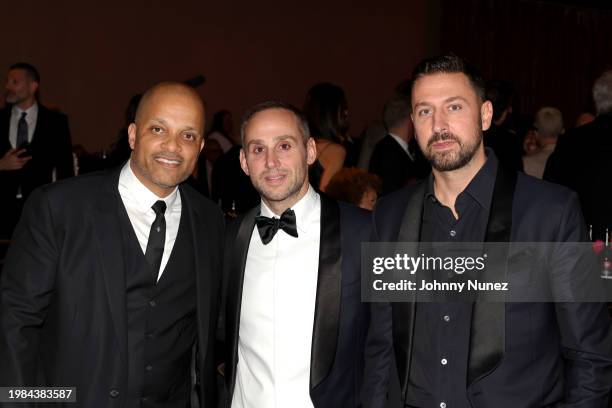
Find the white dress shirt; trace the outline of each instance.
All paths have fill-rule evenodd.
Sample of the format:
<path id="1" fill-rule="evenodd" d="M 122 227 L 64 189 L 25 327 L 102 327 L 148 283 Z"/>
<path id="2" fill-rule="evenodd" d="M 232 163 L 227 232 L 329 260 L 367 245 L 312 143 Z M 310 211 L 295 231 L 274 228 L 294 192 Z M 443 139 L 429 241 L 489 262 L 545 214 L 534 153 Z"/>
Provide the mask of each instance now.
<path id="1" fill-rule="evenodd" d="M 311 348 L 318 274 L 320 231 L 320 197 L 310 185 L 306 195 L 291 208 L 295 211 L 298 237 L 292 237 L 280 229 L 269 244 L 263 245 L 256 226 L 252 234 L 245 269 L 240 319 L 236 384 L 232 401 L 232 408 L 313 408 L 309 393 Z M 271 217 L 275 215 L 262 201 L 261 215 Z"/>
<path id="2" fill-rule="evenodd" d="M 409 150 L 408 143 L 404 140 L 398 136 L 392 133 L 388 133 L 402 148 L 406 153 L 412 162 L 413 160 L 414 162 L 414 158 L 413 156 L 410 152 Z"/>
<path id="3" fill-rule="evenodd" d="M 165 198 L 160 198 L 148 189 L 145 185 L 140 182 L 131 169 L 129 160 L 122 169 L 119 178 L 118 189 L 132 226 L 144 255 L 145 255 L 151 226 L 156 218 L 156 214 L 151 207 L 156 201 L 161 200 L 165 201 L 167 208 L 165 212 L 166 230 L 165 244 L 160 269 L 158 272 L 158 282 L 161 277 L 164 269 L 168 261 L 177 237 L 181 215 L 181 198 L 177 188 Z"/>
<path id="4" fill-rule="evenodd" d="M 25 119 L 28 126 L 28 143 L 31 143 L 36 128 L 38 112 L 38 104 L 34 103 L 32 106 L 24 111 L 15 105 L 13 105 L 11 112 L 10 124 L 9 131 L 9 140 L 12 147 L 15 148 L 17 139 L 18 127 L 18 123 L 21 117 L 22 112 L 26 112 L 26 116 Z"/>

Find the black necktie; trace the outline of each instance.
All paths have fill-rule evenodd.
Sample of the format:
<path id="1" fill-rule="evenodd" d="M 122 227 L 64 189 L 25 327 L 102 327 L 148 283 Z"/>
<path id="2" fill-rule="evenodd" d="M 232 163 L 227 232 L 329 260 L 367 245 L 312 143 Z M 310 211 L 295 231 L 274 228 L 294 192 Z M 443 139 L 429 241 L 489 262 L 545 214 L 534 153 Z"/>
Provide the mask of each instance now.
<path id="1" fill-rule="evenodd" d="M 266 245 L 271 241 L 280 228 L 293 237 L 298 237 L 298 234 L 296 226 L 296 219 L 294 211 L 290 209 L 286 209 L 282 214 L 280 218 L 271 218 L 263 216 L 258 216 L 254 218 L 263 244 Z"/>
<path id="2" fill-rule="evenodd" d="M 18 122 L 17 134 L 16 143 L 16 148 L 20 149 L 27 145 L 28 141 L 28 125 L 25 118 L 28 112 L 22 112 L 20 118 Z"/>
<path id="3" fill-rule="evenodd" d="M 164 250 L 165 242 L 166 224 L 164 215 L 166 208 L 166 203 L 160 199 L 151 207 L 157 215 L 151 227 L 145 255 L 146 259 L 153 268 L 155 281 L 157 281 L 159 271 Z"/>

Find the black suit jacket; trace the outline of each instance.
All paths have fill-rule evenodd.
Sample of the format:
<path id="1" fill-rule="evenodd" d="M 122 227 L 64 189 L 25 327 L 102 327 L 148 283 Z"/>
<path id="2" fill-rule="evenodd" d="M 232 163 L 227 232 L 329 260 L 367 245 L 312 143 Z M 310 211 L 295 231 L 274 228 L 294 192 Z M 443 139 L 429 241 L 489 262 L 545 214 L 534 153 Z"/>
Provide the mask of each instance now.
<path id="1" fill-rule="evenodd" d="M 422 155 L 418 147 L 413 146 L 412 150 L 414 160 L 411 159 L 406 152 L 392 136 L 386 135 L 383 139 L 379 141 L 375 147 L 370 160 L 369 171 L 380 176 L 383 183 L 382 196 L 398 190 L 410 183 L 423 178 L 430 172 L 430 165 Z"/>
<path id="2" fill-rule="evenodd" d="M 9 213 L 4 221 L 0 221 L 0 238 L 8 238 L 19 216 L 21 205 L 19 205 L 16 198 L 19 186 L 24 200 L 36 187 L 52 182 L 52 173 L 55 168 L 57 180 L 73 176 L 74 172 L 72 150 L 72 144 L 66 115 L 48 109 L 38 103 L 38 114 L 36 127 L 28 150 L 32 158 L 21 170 L 13 171 L 0 171 L 0 200 Z M 12 147 L 9 141 L 9 130 L 12 106 L 10 105 L 0 110 L 0 155 L 4 155 Z"/>
<path id="3" fill-rule="evenodd" d="M 315 408 L 356 407 L 360 405 L 360 393 L 365 362 L 364 347 L 365 337 L 369 321 L 369 305 L 360 302 L 360 242 L 369 240 L 370 222 L 367 212 L 358 208 L 339 203 L 321 194 L 321 234 L 319 256 L 319 265 L 310 372 L 310 395 Z M 258 205 L 228 227 L 224 273 L 227 280 L 226 333 L 227 348 L 225 373 L 229 404 L 233 396 L 236 377 L 242 291 L 244 272 L 251 236 L 255 226 L 254 218 L 260 211 Z"/>
<path id="4" fill-rule="evenodd" d="M 3 268 L 0 287 L 0 385 L 22 385 L 77 386 L 79 407 L 123 407 L 126 394 L 128 369 L 127 355 L 126 287 L 119 211 L 123 211 L 118 190 L 119 170 L 111 172 L 93 173 L 45 186 L 35 191 L 27 202 Z M 188 186 L 182 184 L 180 191 L 183 207 L 190 217 L 196 269 L 197 295 L 198 364 L 201 399 L 206 407 L 216 405 L 216 375 L 214 360 L 215 332 L 220 294 L 223 219 L 219 209 Z"/>
<path id="5" fill-rule="evenodd" d="M 612 113 L 598 116 L 594 121 L 588 124 L 574 129 L 565 134 L 560 136 L 554 152 L 548 159 L 543 178 L 547 180 L 567 186 L 578 193 L 587 223 L 594 225 L 594 237 L 603 238 L 605 228 L 612 228 L 612 211 L 610 211 L 610 205 L 612 198 L 612 191 L 606 182 L 609 178 L 610 170 L 609 166 L 612 155 Z"/>
<path id="6" fill-rule="evenodd" d="M 612 387 L 612 334 L 609 317 L 605 305 L 599 303 L 476 303 L 473 311 L 466 392 L 473 407 L 527 407 L 560 404 L 569 407 L 605 407 Z M 511 242 L 579 242 L 585 240 L 586 232 L 576 194 L 564 188 L 518 173 L 515 184 L 508 186 L 509 177 L 500 183 L 498 172 L 487 234 L 494 243 L 507 233 Z M 418 242 L 425 189 L 425 181 L 415 186 L 408 187 L 380 200 L 374 213 L 373 240 L 384 242 Z M 393 341 L 402 395 L 404 400 L 408 384 L 415 316 L 415 302 L 378 304 L 372 320 L 378 325 L 377 332 L 384 333 Z M 378 401 L 384 400 L 384 388 L 376 391 Z M 566 267 L 572 268 L 574 259 L 567 259 Z M 514 187 L 513 200 L 508 200 Z"/>

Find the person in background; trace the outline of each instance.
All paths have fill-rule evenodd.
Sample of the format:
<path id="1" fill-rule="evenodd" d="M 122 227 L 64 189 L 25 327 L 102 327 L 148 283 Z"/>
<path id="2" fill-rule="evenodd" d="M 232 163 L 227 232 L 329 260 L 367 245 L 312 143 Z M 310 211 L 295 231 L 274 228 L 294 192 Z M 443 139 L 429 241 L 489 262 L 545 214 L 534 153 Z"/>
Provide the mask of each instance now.
<path id="1" fill-rule="evenodd" d="M 39 100 L 40 82 L 40 75 L 37 69 L 29 63 L 22 62 L 9 66 L 5 86 L 5 100 L 7 105 L 0 112 L 0 202 L 2 202 L 3 214 L 0 218 L 0 239 L 9 239 L 22 210 L 23 204 L 33 190 L 42 185 L 74 175 L 74 167 L 71 138 L 66 115 L 46 108 Z"/>
<path id="2" fill-rule="evenodd" d="M 492 103 L 493 109 L 493 118 L 490 128 L 484 132 L 484 145 L 492 149 L 498 158 L 502 166 L 514 171 L 522 171 L 523 167 L 522 158 L 523 154 L 521 142 L 517 136 L 516 132 L 510 125 L 510 121 L 513 110 L 514 87 L 508 82 L 499 80 L 489 81 L 486 85 L 486 99 Z"/>
<path id="3" fill-rule="evenodd" d="M 551 107 L 543 107 L 536 113 L 534 126 L 535 130 L 535 138 L 537 150 L 523 157 L 523 165 L 525 173 L 541 180 L 545 169 L 547 160 L 554 151 L 558 138 L 564 131 L 562 114 L 557 108 Z"/>
<path id="4" fill-rule="evenodd" d="M 593 227 L 593 239 L 605 239 L 605 230 L 612 230 L 612 212 L 609 207 L 612 200 L 612 191 L 604 181 L 608 179 L 610 172 L 610 160 L 612 153 L 612 70 L 607 70 L 594 83 L 592 90 L 593 99 L 597 115 L 594 121 L 585 125 L 570 130 L 559 138 L 557 145 L 553 154 L 549 157 L 544 174 L 544 179 L 549 181 L 567 186 L 578 193 L 586 221 Z"/>
<path id="5" fill-rule="evenodd" d="M 430 171 L 430 166 L 418 147 L 414 137 L 414 129 L 411 116 L 410 97 L 403 94 L 397 93 L 385 104 L 383 115 L 384 121 L 389 133 L 376 145 L 370 161 L 369 171 L 381 177 L 383 183 L 382 195 L 386 195 L 427 176 Z"/>
<path id="6" fill-rule="evenodd" d="M 330 180 L 344 165 L 347 152 L 344 146 L 348 129 L 348 105 L 345 93 L 342 88 L 330 83 L 321 83 L 313 86 L 307 93 L 303 108 L 303 112 L 307 119 L 311 134 L 316 143 L 317 153 L 316 161 L 310 166 L 310 182 L 317 191 L 325 191 Z"/>
<path id="7" fill-rule="evenodd" d="M 227 153 L 231 149 L 234 144 L 233 139 L 233 121 L 231 113 L 229 110 L 222 110 L 217 112 L 213 115 L 212 124 L 210 129 L 206 137 L 206 140 L 216 140 L 221 147 L 223 153 Z"/>
<path id="8" fill-rule="evenodd" d="M 382 181 L 379 176 L 369 173 L 364 170 L 352 167 L 353 168 L 344 168 L 334 175 L 327 188 L 326 194 L 339 201 L 346 202 L 367 210 L 373 210 L 376 202 L 382 190 Z"/>

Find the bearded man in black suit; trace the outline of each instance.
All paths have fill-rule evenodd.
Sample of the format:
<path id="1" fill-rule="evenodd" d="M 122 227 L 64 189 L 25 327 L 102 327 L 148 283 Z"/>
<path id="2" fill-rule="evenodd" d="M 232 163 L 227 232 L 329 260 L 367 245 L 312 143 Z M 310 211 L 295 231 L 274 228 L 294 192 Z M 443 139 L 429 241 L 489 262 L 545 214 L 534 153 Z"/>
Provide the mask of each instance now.
<path id="1" fill-rule="evenodd" d="M 555 303 L 486 301 L 481 296 L 475 301 L 420 302 L 417 294 L 404 302 L 381 303 L 373 322 L 393 341 L 403 407 L 532 407 L 536 406 L 607 407 L 612 384 L 612 332 L 606 306 L 602 303 L 559 302 Z M 493 114 L 491 103 L 485 99 L 483 80 L 478 71 L 457 56 L 446 55 L 422 61 L 413 71 L 412 116 L 419 146 L 432 165 L 432 175 L 421 183 L 402 189 L 380 200 L 374 212 L 373 240 L 383 242 L 431 243 L 482 243 L 537 242 L 561 244 L 581 242 L 588 236 L 576 194 L 568 189 L 504 168 L 491 150 L 483 147 L 482 132 L 490 126 Z M 581 268 L 577 257 L 562 254 L 550 267 L 585 275 L 591 271 Z M 508 279 L 524 279 L 529 268 L 508 271 Z M 546 276 L 547 270 L 535 268 L 532 272 L 539 277 Z M 384 388 L 377 392 L 380 407 L 384 404 Z M 538 265 L 533 257 L 524 263 Z M 522 290 L 529 289 L 533 282 L 529 280 Z"/>

